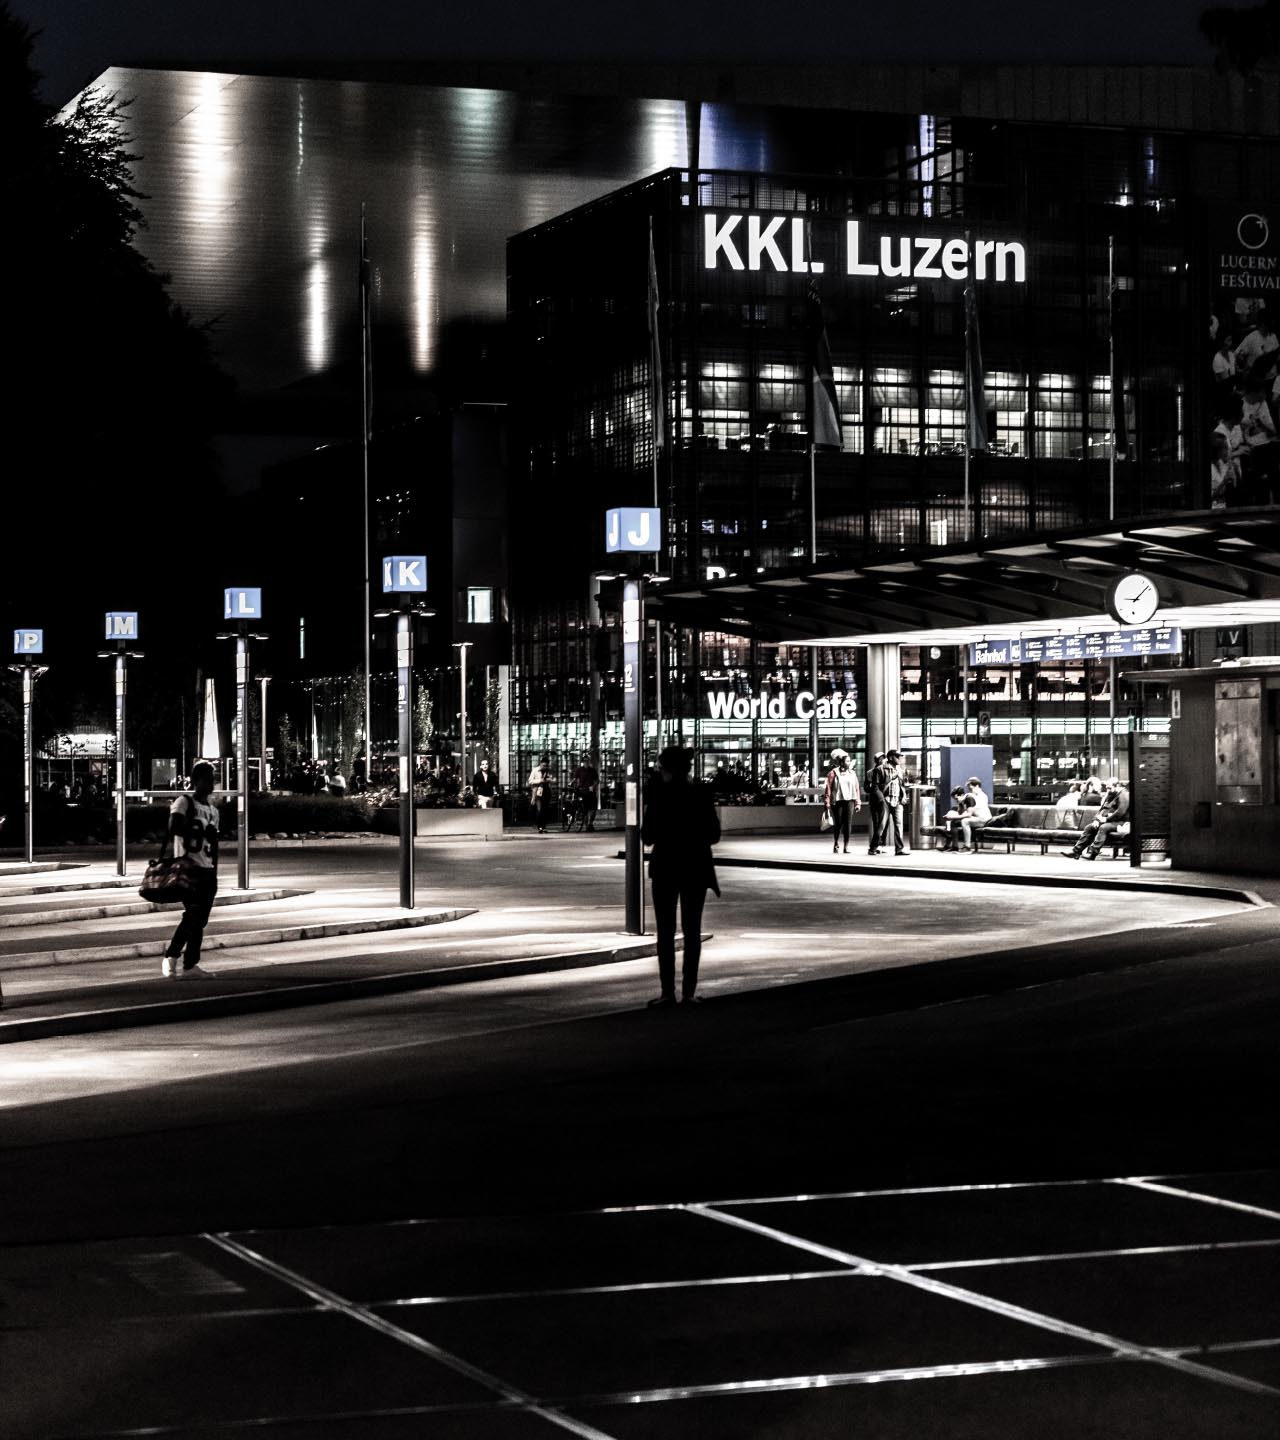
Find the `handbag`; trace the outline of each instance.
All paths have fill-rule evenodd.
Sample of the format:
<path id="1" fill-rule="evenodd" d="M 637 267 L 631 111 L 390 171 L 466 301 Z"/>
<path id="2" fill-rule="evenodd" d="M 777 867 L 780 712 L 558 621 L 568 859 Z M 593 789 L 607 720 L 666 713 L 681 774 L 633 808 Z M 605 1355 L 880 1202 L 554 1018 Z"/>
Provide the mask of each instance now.
<path id="1" fill-rule="evenodd" d="M 820 817 L 819 828 L 821 832 L 826 832 L 832 829 L 833 825 L 833 820 L 829 809 L 824 809 Z"/>
<path id="2" fill-rule="evenodd" d="M 195 874 L 196 866 L 189 856 L 155 858 L 148 863 L 138 892 L 142 899 L 157 904 L 182 903 L 195 892 L 196 885 Z"/>

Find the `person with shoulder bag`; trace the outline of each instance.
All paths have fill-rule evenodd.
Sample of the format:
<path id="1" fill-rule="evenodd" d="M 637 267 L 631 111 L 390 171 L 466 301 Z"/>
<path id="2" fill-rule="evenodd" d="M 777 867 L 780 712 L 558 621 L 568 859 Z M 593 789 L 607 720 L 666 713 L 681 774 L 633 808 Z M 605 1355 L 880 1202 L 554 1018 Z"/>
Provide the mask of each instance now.
<path id="1" fill-rule="evenodd" d="M 833 853 L 840 853 L 842 841 L 844 853 L 848 853 L 852 815 L 861 811 L 861 795 L 856 774 L 851 766 L 848 752 L 840 749 L 832 752 L 833 767 L 827 774 L 824 792 L 824 804 L 832 822 Z"/>
<path id="2" fill-rule="evenodd" d="M 164 853 L 166 857 L 186 857 L 192 886 L 183 899 L 183 917 L 163 953 L 161 972 L 166 979 L 201 978 L 210 974 L 199 965 L 204 930 L 216 897 L 219 826 L 219 812 L 210 802 L 216 774 L 211 763 L 203 761 L 194 766 L 191 775 L 191 791 L 176 798 L 172 804 Z"/>

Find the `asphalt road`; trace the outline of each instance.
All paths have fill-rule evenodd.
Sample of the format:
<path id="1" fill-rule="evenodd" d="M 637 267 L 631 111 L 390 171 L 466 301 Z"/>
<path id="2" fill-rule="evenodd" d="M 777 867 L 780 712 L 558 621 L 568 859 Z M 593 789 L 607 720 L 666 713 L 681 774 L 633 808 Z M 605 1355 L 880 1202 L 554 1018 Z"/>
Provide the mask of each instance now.
<path id="1" fill-rule="evenodd" d="M 841 886 L 824 876 L 735 874 L 732 905 L 708 912 L 705 1005 L 651 1013 L 652 961 L 234 1020 L 22 1045 L 0 1058 L 0 1363 L 8 1350 L 15 1435 L 230 1434 L 245 1424 L 284 1437 L 437 1435 L 966 1436 L 1002 1434 L 1246 1437 L 1274 1434 L 1280 1367 L 1274 1276 L 1280 1230 L 1274 1118 L 1280 948 L 1273 912 L 1188 900 L 888 879 Z M 474 879 L 515 906 L 608 903 L 618 872 L 583 848 L 510 846 Z"/>

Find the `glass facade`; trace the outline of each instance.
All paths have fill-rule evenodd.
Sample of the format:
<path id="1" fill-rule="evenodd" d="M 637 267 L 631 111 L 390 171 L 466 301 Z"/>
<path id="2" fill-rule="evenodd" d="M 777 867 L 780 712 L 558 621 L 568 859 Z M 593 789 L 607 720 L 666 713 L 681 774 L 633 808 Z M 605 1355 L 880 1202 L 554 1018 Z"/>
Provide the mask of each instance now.
<path id="1" fill-rule="evenodd" d="M 678 580 L 757 579 L 810 564 L 813 524 L 818 565 L 831 570 L 903 550 L 1076 527 L 1116 518 L 1207 507 L 1207 427 L 1201 415 L 1205 246 L 1190 137 L 895 116 L 861 118 L 850 173 L 817 177 L 669 171 L 516 238 L 509 244 L 509 315 L 520 377 L 512 418 L 529 525 L 545 507 L 563 521 L 556 544 L 513 557 L 516 744 L 531 752 L 548 724 L 575 724 L 573 744 L 587 749 L 620 711 L 615 648 L 590 645 L 593 627 L 617 628 L 607 586 L 598 619 L 589 603 L 590 573 L 603 565 L 603 510 L 611 504 L 661 504 L 668 534 L 664 567 Z M 925 772 L 933 743 L 967 737 L 993 743 L 1000 783 L 1034 792 L 1108 764 L 1143 695 L 1108 691 L 1109 672 L 1080 665 L 971 675 L 967 705 L 957 649 L 903 651 L 903 737 Z M 649 638 L 648 695 L 661 691 L 662 737 L 698 745 L 705 769 L 732 763 L 760 783 L 807 759 L 807 721 L 713 714 L 707 697 L 726 685 L 754 698 L 812 690 L 808 649 L 757 645 L 750 636 L 677 632 Z M 990 240 L 992 273 L 974 284 L 990 444 L 966 464 L 966 325 L 963 282 L 916 262 L 918 236 Z M 817 454 L 811 492 L 805 314 L 810 279 L 818 285 L 833 364 L 841 447 Z M 657 264 L 666 445 L 654 466 L 646 314 L 646 253 L 651 222 Z M 857 657 L 820 650 L 817 695 L 857 692 Z M 821 745 L 862 746 L 865 711 L 859 694 L 856 717 L 824 720 Z M 999 245 L 1025 247 L 1025 280 L 995 281 Z M 859 261 L 878 273 L 847 274 L 840 260 L 852 220 L 859 221 Z M 742 264 L 709 261 L 710 236 L 728 233 Z M 603 677 L 596 715 L 590 715 L 592 655 Z M 760 216 L 757 230 L 723 228 L 731 215 Z M 821 257 L 822 275 L 806 274 L 800 260 Z"/>

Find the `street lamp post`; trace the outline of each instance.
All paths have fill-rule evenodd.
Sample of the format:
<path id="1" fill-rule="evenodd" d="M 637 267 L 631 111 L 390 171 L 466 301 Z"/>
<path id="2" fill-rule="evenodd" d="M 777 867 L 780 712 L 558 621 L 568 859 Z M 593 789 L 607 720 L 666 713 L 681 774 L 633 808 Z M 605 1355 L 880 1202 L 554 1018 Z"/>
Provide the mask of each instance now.
<path id="1" fill-rule="evenodd" d="M 236 630 L 218 633 L 218 639 L 234 639 L 236 643 L 236 743 L 237 791 L 237 855 L 238 887 L 242 890 L 250 889 L 249 820 L 247 701 L 250 679 L 250 640 L 266 640 L 266 636 L 248 631 L 248 620 L 262 618 L 261 589 L 232 589 L 224 590 L 224 618 L 235 622 Z"/>
<path id="2" fill-rule="evenodd" d="M 465 641 L 453 643 L 453 648 L 459 649 L 460 661 L 460 741 L 462 774 L 460 778 L 460 790 L 466 787 L 468 768 L 467 688 L 467 651 L 474 642 Z"/>
<path id="3" fill-rule="evenodd" d="M 138 638 L 138 612 L 107 612 L 105 619 L 105 639 L 115 641 L 115 649 L 98 652 L 98 658 L 115 658 L 116 740 L 116 788 L 115 792 L 117 875 L 126 875 L 126 804 L 127 772 L 126 723 L 127 663 L 129 658 L 143 659 L 142 652 L 128 649 L 129 640 Z"/>
<path id="4" fill-rule="evenodd" d="M 624 715 L 625 893 L 625 927 L 628 934 L 644 934 L 643 893 L 642 789 L 643 771 L 643 593 L 645 557 L 657 554 L 661 547 L 661 512 L 657 509 L 625 509 L 606 511 L 606 553 L 626 556 L 628 570 L 623 583 L 622 650 Z"/>
<path id="5" fill-rule="evenodd" d="M 43 654 L 43 629 L 20 629 L 14 631 L 14 655 L 26 658 L 8 668 L 22 675 L 23 746 L 24 768 L 24 851 L 26 863 L 34 863 L 34 770 L 33 707 L 35 682 L 47 671 L 47 666 L 32 663 L 30 656 Z"/>
<path id="6" fill-rule="evenodd" d="M 382 608 L 373 613 L 378 617 L 396 616 L 397 698 L 399 789 L 400 793 L 399 880 L 400 906 L 410 910 L 414 907 L 414 859 L 415 821 L 413 795 L 413 619 L 415 614 L 426 616 L 436 613 L 413 599 L 414 595 L 424 594 L 427 588 L 427 561 L 424 555 L 383 557 L 383 595 L 397 597 L 397 609 Z"/>

